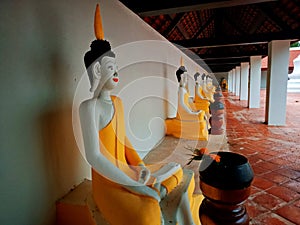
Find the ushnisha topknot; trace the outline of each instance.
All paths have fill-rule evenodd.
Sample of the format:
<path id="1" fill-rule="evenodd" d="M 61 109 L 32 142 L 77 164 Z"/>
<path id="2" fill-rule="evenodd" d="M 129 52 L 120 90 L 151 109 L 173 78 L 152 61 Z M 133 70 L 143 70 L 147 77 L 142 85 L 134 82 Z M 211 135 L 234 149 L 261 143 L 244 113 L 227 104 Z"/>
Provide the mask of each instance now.
<path id="1" fill-rule="evenodd" d="M 90 50 L 86 53 L 84 57 L 85 67 L 88 69 L 91 64 L 97 60 L 101 65 L 101 59 L 105 56 L 115 57 L 115 54 L 111 51 L 111 47 L 110 43 L 106 40 L 104 40 L 104 33 L 100 11 L 100 7 L 97 3 L 94 18 L 94 31 L 96 39 L 92 42 L 90 46 Z"/>
<path id="2" fill-rule="evenodd" d="M 94 21 L 94 31 L 96 39 L 96 40 L 92 41 L 89 51 L 85 53 L 84 58 L 85 67 L 86 67 L 88 75 L 90 82 L 94 81 L 93 80 L 93 76 L 91 66 L 93 63 L 97 61 L 101 64 L 101 61 L 104 56 L 115 57 L 115 54 L 111 51 L 111 47 L 110 43 L 106 40 L 104 40 L 104 33 L 100 12 L 100 8 L 99 4 L 97 4 L 95 12 Z"/>
<path id="3" fill-rule="evenodd" d="M 115 57 L 115 53 L 111 51 L 111 47 L 109 42 L 106 40 L 95 40 L 91 43 L 90 48 L 90 50 L 85 54 L 84 59 L 85 67 L 88 68 L 91 64 L 97 60 L 101 65 L 101 60 L 104 56 Z"/>
<path id="4" fill-rule="evenodd" d="M 197 71 L 194 75 L 194 80 L 197 81 L 197 79 L 200 75 L 199 71 L 198 73 Z"/>
<path id="5" fill-rule="evenodd" d="M 179 83 L 181 80 L 181 75 L 185 72 L 187 72 L 186 68 L 184 66 L 180 66 L 178 70 L 176 72 L 176 76 Z"/>

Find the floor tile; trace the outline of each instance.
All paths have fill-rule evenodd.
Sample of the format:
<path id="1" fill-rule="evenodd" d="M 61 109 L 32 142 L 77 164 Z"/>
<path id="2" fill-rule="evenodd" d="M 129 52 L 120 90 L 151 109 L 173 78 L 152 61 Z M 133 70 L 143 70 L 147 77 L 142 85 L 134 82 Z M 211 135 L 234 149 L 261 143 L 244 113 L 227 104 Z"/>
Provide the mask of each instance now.
<path id="1" fill-rule="evenodd" d="M 278 197 L 287 202 L 289 202 L 296 199 L 300 198 L 300 194 L 285 187 L 281 186 L 276 186 L 267 190 L 268 193 Z"/>
<path id="2" fill-rule="evenodd" d="M 253 201 L 259 205 L 264 207 L 265 208 L 272 210 L 279 207 L 280 205 L 284 205 L 286 203 L 283 200 L 276 197 L 267 193 L 263 193 L 256 195 L 253 199 Z"/>
<path id="3" fill-rule="evenodd" d="M 282 185 L 296 192 L 300 193 L 300 182 L 293 180 L 292 180 Z"/>
<path id="4" fill-rule="evenodd" d="M 276 210 L 276 213 L 294 223 L 299 224 L 300 224 L 300 208 L 297 207 L 293 205 L 289 205 L 282 207 Z"/>
<path id="5" fill-rule="evenodd" d="M 300 172 L 292 170 L 293 169 L 286 168 L 282 168 L 276 171 L 276 172 L 285 176 L 289 178 L 294 179 L 300 178 Z"/>
<path id="6" fill-rule="evenodd" d="M 272 182 L 263 178 L 257 176 L 255 177 L 254 178 L 252 185 L 258 188 L 265 190 L 269 188 L 270 188 L 276 184 Z"/>
<path id="7" fill-rule="evenodd" d="M 251 223 L 254 225 L 294 225 L 294 223 L 292 223 L 284 218 L 274 213 L 266 213 L 268 214 L 264 214 L 257 218 Z"/>
<path id="8" fill-rule="evenodd" d="M 264 173 L 262 176 L 262 177 L 271 181 L 275 183 L 278 183 L 279 184 L 287 182 L 290 179 L 288 178 L 287 177 L 280 174 L 276 172 L 267 172 L 269 173 Z"/>

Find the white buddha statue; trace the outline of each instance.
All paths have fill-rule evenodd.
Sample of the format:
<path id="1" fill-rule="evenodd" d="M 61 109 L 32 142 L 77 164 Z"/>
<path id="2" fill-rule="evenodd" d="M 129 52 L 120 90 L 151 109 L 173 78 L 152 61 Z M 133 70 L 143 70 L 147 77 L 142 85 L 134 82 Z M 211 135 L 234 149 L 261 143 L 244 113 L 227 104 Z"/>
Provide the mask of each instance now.
<path id="1" fill-rule="evenodd" d="M 185 67 L 181 65 L 176 72 L 176 76 L 179 84 L 178 91 L 178 101 L 176 117 L 174 118 L 169 118 L 165 121 L 166 127 L 166 135 L 171 135 L 178 138 L 182 138 L 194 140 L 207 140 L 208 138 L 207 119 L 203 110 L 195 110 L 194 103 L 190 99 L 189 93 L 186 88 L 186 79 L 184 79 L 186 75 L 186 71 Z"/>
<path id="2" fill-rule="evenodd" d="M 175 206 L 169 206 L 172 210 L 167 214 L 173 219 L 174 224 L 190 225 L 199 224 L 198 212 L 201 198 L 193 194 L 195 184 L 193 174 L 189 180 L 184 179 L 184 172 L 178 163 L 170 163 L 162 165 L 145 165 L 143 161 L 132 146 L 126 135 L 122 102 L 120 98 L 115 96 L 111 96 L 110 92 L 118 85 L 119 79 L 116 62 L 115 55 L 111 50 L 109 42 L 103 39 L 104 37 L 101 27 L 98 26 L 97 17 L 95 17 L 95 32 L 97 40 L 93 41 L 91 45 L 91 49 L 86 53 L 84 59 L 88 74 L 91 86 L 90 91 L 94 92 L 94 97 L 83 102 L 80 106 L 80 119 L 85 149 L 86 157 L 92 168 L 92 178 L 93 196 L 99 210 L 110 225 L 120 225 L 124 224 L 139 225 L 158 225 L 163 224 L 166 219 L 165 212 L 165 207 L 161 204 L 164 199 L 168 199 L 170 194 L 176 190 L 178 191 L 182 185 L 186 185 L 186 188 L 176 195 L 179 200 L 179 204 Z M 97 5 L 96 16 L 100 14 L 100 10 Z"/>

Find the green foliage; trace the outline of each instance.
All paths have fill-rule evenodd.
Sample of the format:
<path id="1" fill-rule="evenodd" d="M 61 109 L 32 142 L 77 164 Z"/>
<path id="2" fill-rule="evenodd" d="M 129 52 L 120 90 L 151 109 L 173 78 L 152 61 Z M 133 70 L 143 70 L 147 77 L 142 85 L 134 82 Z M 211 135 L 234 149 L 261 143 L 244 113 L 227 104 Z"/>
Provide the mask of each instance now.
<path id="1" fill-rule="evenodd" d="M 299 41 L 295 42 L 290 45 L 291 48 L 296 47 L 300 47 L 300 45 Z"/>

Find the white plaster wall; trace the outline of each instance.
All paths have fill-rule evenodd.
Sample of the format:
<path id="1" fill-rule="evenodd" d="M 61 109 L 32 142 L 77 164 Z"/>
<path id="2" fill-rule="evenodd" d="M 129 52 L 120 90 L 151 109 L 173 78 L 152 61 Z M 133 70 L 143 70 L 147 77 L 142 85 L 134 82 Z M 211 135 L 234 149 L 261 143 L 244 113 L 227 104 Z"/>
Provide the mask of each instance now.
<path id="1" fill-rule="evenodd" d="M 83 57 L 93 39 L 93 20 L 94 12 L 97 1 L 82 1 L 78 0 L 68 1 L 42 1 L 34 0 L 22 1 L 12 0 L 1 2 L 0 13 L 0 27 L 1 31 L 0 40 L 1 86 L 0 90 L 1 102 L 0 118 L 1 118 L 0 134 L 1 139 L 0 144 L 1 153 L 0 160 L 1 181 L 0 190 L 0 224 L 19 225 L 42 225 L 54 224 L 55 218 L 55 201 L 64 195 L 74 186 L 90 175 L 90 168 L 78 150 L 72 130 L 72 109 L 73 97 L 76 92 L 78 84 L 86 81 L 81 79 L 85 71 Z M 135 55 L 146 55 L 151 50 L 159 56 L 159 62 L 148 61 L 143 63 L 126 64 L 126 59 L 131 59 L 134 51 L 123 53 L 120 49 L 116 51 L 120 65 L 125 67 L 120 68 L 121 86 L 114 92 L 120 95 L 124 102 L 126 114 L 131 124 L 132 134 L 141 139 L 146 139 L 147 148 L 141 150 L 140 154 L 145 155 L 151 146 L 155 145 L 163 136 L 163 125 L 159 118 L 164 118 L 175 113 L 173 107 L 159 99 L 156 95 L 162 96 L 176 104 L 177 95 L 173 83 L 176 84 L 175 71 L 179 64 L 181 52 L 172 47 L 157 49 L 148 44 L 146 49 L 141 49 Z M 132 41 L 150 40 L 164 40 L 147 25 L 146 25 L 135 15 L 126 9 L 116 0 L 111 1 L 103 0 L 100 4 L 106 36 L 114 49 Z M 185 63 L 192 75 L 196 66 L 193 62 L 185 57 Z M 123 88 L 137 80 L 141 85 L 137 88 Z M 132 103 L 136 94 L 146 100 Z M 165 79 L 161 83 L 154 79 L 149 79 L 149 75 Z M 138 140 L 132 139 L 133 145 L 138 147 L 142 144 Z M 78 91 L 80 96 L 89 95 L 85 92 Z M 149 94 L 150 98 L 142 95 L 144 91 Z M 146 127 L 150 122 L 150 128 Z M 131 104 L 136 107 L 130 108 Z M 155 96 L 150 95 L 154 92 Z"/>

